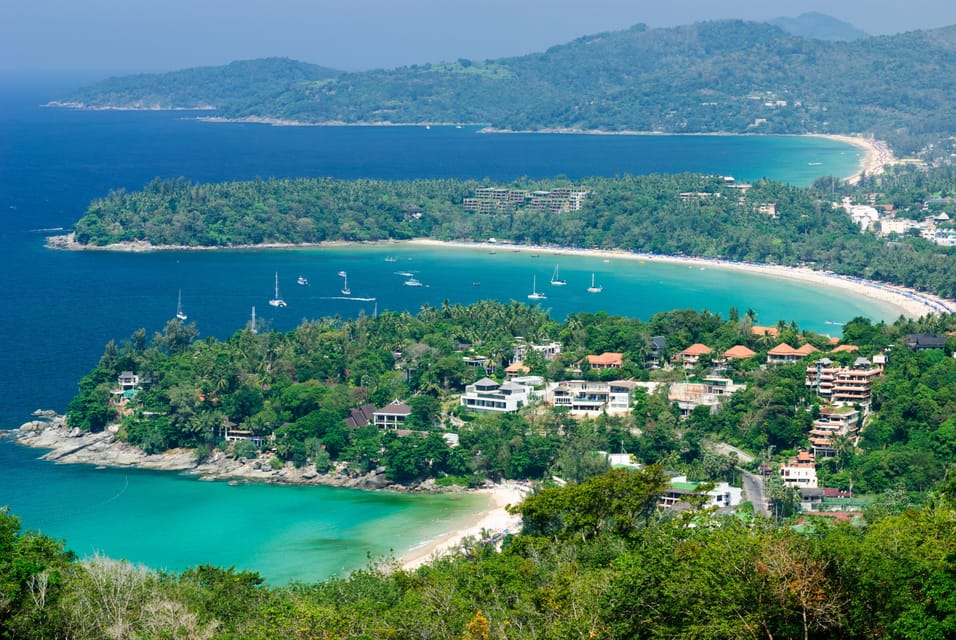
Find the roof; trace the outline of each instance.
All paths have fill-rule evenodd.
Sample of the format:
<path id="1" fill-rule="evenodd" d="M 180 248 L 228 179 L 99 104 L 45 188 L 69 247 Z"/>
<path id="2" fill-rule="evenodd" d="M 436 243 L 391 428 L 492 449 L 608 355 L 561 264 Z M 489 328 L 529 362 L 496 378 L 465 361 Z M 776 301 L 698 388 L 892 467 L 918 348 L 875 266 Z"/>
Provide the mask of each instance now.
<path id="1" fill-rule="evenodd" d="M 638 386 L 638 382 L 633 380 L 615 380 L 615 381 L 608 382 L 609 386 L 624 387 L 628 388 L 632 390 Z"/>
<path id="2" fill-rule="evenodd" d="M 758 336 L 769 336 L 774 338 L 778 337 L 779 333 L 778 328 L 774 327 L 760 326 L 754 325 L 751 329 L 752 334 Z"/>
<path id="3" fill-rule="evenodd" d="M 768 355 L 778 356 L 793 355 L 804 355 L 799 352 L 788 344 L 786 343 L 781 343 L 769 351 L 768 350 Z"/>
<path id="4" fill-rule="evenodd" d="M 623 353 L 610 352 L 606 352 L 600 355 L 588 355 L 587 358 L 589 364 L 594 365 L 620 365 L 623 361 Z"/>
<path id="5" fill-rule="evenodd" d="M 513 382 L 506 382 L 500 386 L 498 390 L 505 391 L 517 391 L 519 392 L 524 391 L 528 388 L 526 386 Z"/>
<path id="6" fill-rule="evenodd" d="M 488 377 L 484 377 L 473 384 L 477 387 L 499 386 L 497 385 L 500 384 L 493 380 Z"/>
<path id="7" fill-rule="evenodd" d="M 374 416 L 375 408 L 373 404 L 369 403 L 356 408 L 350 409 L 350 415 L 345 420 L 347 426 L 355 428 L 367 426 L 372 422 Z"/>
<path id="8" fill-rule="evenodd" d="M 797 354 L 806 355 L 820 351 L 812 345 L 807 343 L 795 350 Z"/>
<path id="9" fill-rule="evenodd" d="M 695 343 L 681 352 L 681 355 L 688 356 L 697 356 L 704 355 L 712 353 L 712 349 L 704 344 L 699 343 Z"/>
<path id="10" fill-rule="evenodd" d="M 654 336 L 650 338 L 651 344 L 654 348 L 659 349 L 665 349 L 667 346 L 666 338 L 663 336 Z"/>
<path id="11" fill-rule="evenodd" d="M 840 345 L 833 349 L 832 349 L 831 353 L 852 352 L 856 351 L 860 348 L 855 345 L 843 344 L 845 345 Z"/>
<path id="12" fill-rule="evenodd" d="M 924 349 L 941 348 L 945 347 L 946 337 L 940 334 L 931 334 L 924 333 L 920 334 L 912 334 L 905 336 L 904 341 L 905 345 L 913 349 Z"/>
<path id="13" fill-rule="evenodd" d="M 510 374 L 513 373 L 527 373 L 531 371 L 530 367 L 526 366 L 522 361 L 518 361 L 506 367 L 505 372 Z"/>
<path id="14" fill-rule="evenodd" d="M 752 357 L 757 353 L 743 345 L 736 345 L 725 351 L 723 355 L 727 358 L 744 359 Z"/>
<path id="15" fill-rule="evenodd" d="M 402 415 L 406 416 L 411 414 L 411 409 L 408 405 L 402 402 L 396 400 L 382 408 L 375 411 L 375 415 Z"/>

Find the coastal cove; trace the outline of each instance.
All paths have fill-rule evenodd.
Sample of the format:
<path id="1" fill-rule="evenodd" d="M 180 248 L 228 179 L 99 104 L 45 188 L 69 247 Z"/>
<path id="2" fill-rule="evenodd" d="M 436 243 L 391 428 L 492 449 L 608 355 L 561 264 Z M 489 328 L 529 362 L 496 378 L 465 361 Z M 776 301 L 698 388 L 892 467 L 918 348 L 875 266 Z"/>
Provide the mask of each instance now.
<path id="1" fill-rule="evenodd" d="M 841 323 L 859 314 L 890 321 L 903 311 L 896 303 L 859 296 L 816 282 L 785 281 L 694 262 L 669 264 L 596 254 L 550 255 L 544 250 L 404 244 L 140 253 L 50 251 L 42 247 L 43 237 L 69 227 L 91 200 L 115 188 L 137 189 L 156 176 L 216 181 L 287 175 L 331 175 L 350 178 L 460 175 L 506 181 L 526 175 L 611 175 L 622 172 L 699 170 L 753 179 L 766 175 L 804 185 L 825 172 L 849 176 L 859 164 L 859 152 L 845 144 L 810 138 L 606 136 L 547 134 L 477 135 L 474 130 L 448 128 L 286 128 L 247 124 L 216 125 L 181 119 L 183 114 L 39 110 L 35 98 L 4 106 L 5 163 L 0 173 L 3 227 L 0 242 L 10 265 L 0 276 L 7 298 L 7 334 L 0 344 L 4 367 L 0 408 L 3 429 L 21 425 L 35 408 L 65 409 L 79 378 L 93 366 L 109 339 L 122 340 L 142 326 L 151 335 L 173 316 L 180 288 L 184 310 L 203 336 L 226 337 L 247 323 L 253 305 L 267 328 L 289 331 L 306 318 L 402 310 L 489 298 L 525 302 L 534 278 L 544 284 L 558 261 L 569 286 L 540 303 L 557 317 L 581 311 L 617 313 L 644 318 L 659 310 L 693 307 L 725 314 L 730 306 L 755 309 L 762 324 L 795 319 L 801 327 L 837 334 Z M 67 540 L 81 556 L 96 550 L 158 567 L 181 568 L 203 562 L 255 569 L 272 581 L 319 578 L 365 565 L 367 557 L 399 553 L 467 524 L 488 502 L 485 496 L 413 496 L 322 487 L 282 487 L 200 481 L 170 473 L 54 464 L 36 459 L 37 451 L 0 442 L 4 480 L 0 484 L 0 501 L 24 518 L 24 525 Z M 276 272 L 288 309 L 269 308 Z M 342 299 L 337 271 L 348 270 L 352 299 Z M 592 273 L 605 288 L 599 297 L 586 292 Z M 397 272 L 413 273 L 425 286 L 411 289 Z M 296 276 L 308 276 L 310 286 L 297 286 Z"/>

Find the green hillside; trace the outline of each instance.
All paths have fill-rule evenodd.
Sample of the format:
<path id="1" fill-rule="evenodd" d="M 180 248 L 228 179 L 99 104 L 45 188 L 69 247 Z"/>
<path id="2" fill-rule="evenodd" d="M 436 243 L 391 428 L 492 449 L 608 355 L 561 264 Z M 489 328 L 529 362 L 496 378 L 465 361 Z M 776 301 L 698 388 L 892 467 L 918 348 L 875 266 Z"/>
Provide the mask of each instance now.
<path id="1" fill-rule="evenodd" d="M 236 107 L 249 103 L 275 99 L 303 84 L 319 82 L 337 76 L 340 72 L 319 66 L 282 58 L 268 58 L 259 60 L 239 61 L 216 67 L 201 67 L 160 74 L 143 74 L 111 78 L 75 92 L 60 102 L 70 106 L 76 105 L 103 108 L 178 109 L 214 108 L 229 105 Z"/>
<path id="2" fill-rule="evenodd" d="M 174 73 L 114 79 L 88 87 L 63 99 L 90 106 L 216 106 L 223 117 L 266 117 L 311 122 L 469 122 L 509 129 L 564 128 L 677 132 L 830 133 L 872 133 L 905 150 L 914 149 L 956 131 L 956 27 L 840 42 L 796 37 L 770 24 L 718 20 L 662 30 L 639 25 L 623 31 L 590 35 L 531 55 L 483 61 L 467 60 L 343 74 L 286 60 L 268 59 Z"/>

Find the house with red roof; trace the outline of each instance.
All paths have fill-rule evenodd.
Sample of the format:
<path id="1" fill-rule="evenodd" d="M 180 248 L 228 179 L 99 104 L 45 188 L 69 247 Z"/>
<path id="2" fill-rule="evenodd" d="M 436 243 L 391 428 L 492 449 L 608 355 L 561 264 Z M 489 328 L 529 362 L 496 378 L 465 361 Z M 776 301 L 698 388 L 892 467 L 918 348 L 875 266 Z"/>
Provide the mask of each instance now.
<path id="1" fill-rule="evenodd" d="M 751 327 L 751 331 L 752 335 L 761 337 L 768 336 L 766 337 L 777 338 L 779 335 L 779 331 L 778 327 L 762 326 L 755 325 Z"/>
<path id="2" fill-rule="evenodd" d="M 791 459 L 780 468 L 780 476 L 785 484 L 799 488 L 817 488 L 817 480 L 814 457 L 808 452 L 803 450 L 798 452 L 797 456 Z"/>
<path id="3" fill-rule="evenodd" d="M 599 355 L 587 355 L 587 361 L 591 369 L 599 370 L 616 369 L 622 368 L 623 362 L 623 354 L 614 352 L 606 352 Z"/>
<path id="4" fill-rule="evenodd" d="M 735 345 L 723 353 L 723 356 L 727 361 L 736 359 L 741 360 L 750 358 L 756 355 L 756 352 L 743 345 Z"/>
<path id="5" fill-rule="evenodd" d="M 799 348 L 795 348 L 786 343 L 781 343 L 768 351 L 767 360 L 767 364 L 786 364 L 795 362 L 813 353 L 818 352 L 817 349 L 808 343 L 803 345 Z"/>
<path id="6" fill-rule="evenodd" d="M 713 351 L 710 347 L 701 343 L 696 343 L 681 351 L 675 358 L 675 362 L 681 362 L 684 369 L 691 369 L 702 363 Z"/>

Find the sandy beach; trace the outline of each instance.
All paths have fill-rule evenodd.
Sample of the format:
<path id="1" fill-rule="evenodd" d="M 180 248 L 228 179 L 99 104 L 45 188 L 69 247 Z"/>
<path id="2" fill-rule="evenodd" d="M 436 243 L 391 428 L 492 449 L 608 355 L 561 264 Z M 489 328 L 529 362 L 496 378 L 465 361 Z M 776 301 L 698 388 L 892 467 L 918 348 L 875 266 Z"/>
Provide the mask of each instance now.
<path id="1" fill-rule="evenodd" d="M 944 312 L 956 312 L 956 301 L 894 285 L 818 271 L 813 269 L 751 263 L 743 263 L 717 259 L 671 256 L 631 252 L 620 250 L 598 250 L 499 243 L 446 242 L 427 239 L 405 241 L 414 245 L 441 247 L 455 247 L 488 250 L 499 250 L 503 248 L 515 251 L 561 255 L 586 255 L 610 259 L 631 260 L 701 266 L 745 272 L 770 277 L 788 279 L 821 286 L 846 290 L 858 295 L 882 302 L 899 310 L 900 315 L 915 319 L 931 313 Z"/>
<path id="2" fill-rule="evenodd" d="M 459 529 L 441 534 L 410 550 L 397 559 L 402 569 L 413 570 L 442 556 L 454 552 L 465 538 L 486 539 L 493 539 L 504 534 L 518 532 L 522 522 L 519 516 L 508 513 L 506 506 L 519 504 L 530 489 L 528 483 L 508 482 L 497 484 L 491 489 L 478 490 L 488 495 L 488 508 L 477 513 Z"/>
<path id="3" fill-rule="evenodd" d="M 851 184 L 857 184 L 864 173 L 868 175 L 877 175 L 882 173 L 886 167 L 896 162 L 893 152 L 885 142 L 873 139 L 856 136 L 829 134 L 808 134 L 812 137 L 818 137 L 841 142 L 851 145 L 860 149 L 864 154 L 858 171 L 844 179 Z"/>

